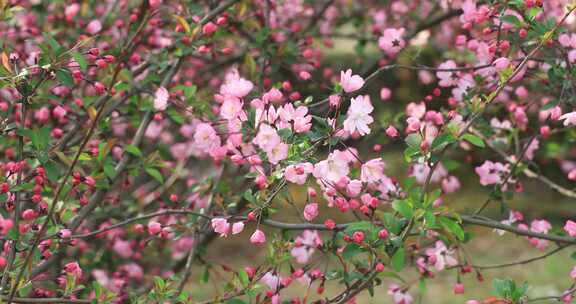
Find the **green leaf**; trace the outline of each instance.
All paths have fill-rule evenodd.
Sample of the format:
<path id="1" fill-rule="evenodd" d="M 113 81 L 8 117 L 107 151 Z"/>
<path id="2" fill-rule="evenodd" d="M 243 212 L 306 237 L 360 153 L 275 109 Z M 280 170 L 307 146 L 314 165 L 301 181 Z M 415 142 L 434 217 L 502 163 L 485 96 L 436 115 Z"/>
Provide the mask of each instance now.
<path id="1" fill-rule="evenodd" d="M 433 150 L 435 150 L 439 148 L 443 148 L 445 146 L 455 142 L 456 138 L 453 134 L 449 133 L 443 133 L 435 138 L 432 143 L 431 148 Z"/>
<path id="2" fill-rule="evenodd" d="M 506 16 L 503 16 L 499 19 L 503 22 L 508 23 L 515 25 L 517 27 L 522 27 L 522 23 L 519 18 L 513 15 L 504 15 Z"/>
<path id="3" fill-rule="evenodd" d="M 394 254 L 392 257 L 391 261 L 391 265 L 393 269 L 397 272 L 401 271 L 404 267 L 405 263 L 405 252 L 404 248 L 399 248 Z"/>
<path id="4" fill-rule="evenodd" d="M 85 72 L 87 70 L 88 64 L 88 63 L 85 57 L 81 54 L 77 52 L 71 52 L 72 56 L 74 59 L 78 64 L 81 70 L 81 71 Z"/>
<path id="5" fill-rule="evenodd" d="M 145 171 L 152 177 L 157 181 L 162 184 L 164 181 L 163 175 L 162 175 L 160 171 L 155 168 L 149 167 L 144 169 L 146 170 Z"/>
<path id="6" fill-rule="evenodd" d="M 250 284 L 250 280 L 248 275 L 246 271 L 242 270 L 241 269 L 238 273 L 238 276 L 241 283 L 244 288 Z"/>
<path id="7" fill-rule="evenodd" d="M 345 260 L 348 260 L 353 258 L 362 252 L 362 248 L 359 245 L 355 244 L 351 243 L 353 244 L 349 244 L 345 247 L 343 252 L 342 255 Z"/>
<path id="8" fill-rule="evenodd" d="M 139 148 L 133 145 L 125 145 L 125 151 L 135 156 L 140 157 L 142 156 L 142 153 Z"/>
<path id="9" fill-rule="evenodd" d="M 75 86 L 75 83 L 73 78 L 71 74 L 68 70 L 64 69 L 61 69 L 56 71 L 56 76 L 59 81 L 67 87 L 71 88 Z"/>
<path id="10" fill-rule="evenodd" d="M 395 200 L 392 204 L 392 208 L 406 218 L 411 218 L 413 215 L 413 209 L 409 202 L 405 200 Z"/>
<path id="11" fill-rule="evenodd" d="M 447 230 L 451 232 L 453 234 L 461 241 L 463 241 L 465 237 L 465 233 L 460 225 L 455 221 L 449 218 L 443 217 L 441 217 L 440 220 L 441 225 Z"/>
<path id="12" fill-rule="evenodd" d="M 483 148 L 485 147 L 485 144 L 483 140 L 479 137 L 473 134 L 469 133 L 468 133 L 464 135 L 463 134 L 463 139 L 478 147 Z"/>
<path id="13" fill-rule="evenodd" d="M 63 50 L 62 46 L 48 33 L 46 32 L 43 33 L 44 40 L 50 47 L 55 54 L 57 56 L 61 54 Z"/>
<path id="14" fill-rule="evenodd" d="M 408 135 L 405 140 L 408 146 L 411 147 L 420 149 L 421 141 L 422 143 L 422 137 L 419 135 L 421 134 L 413 133 L 409 135 Z"/>

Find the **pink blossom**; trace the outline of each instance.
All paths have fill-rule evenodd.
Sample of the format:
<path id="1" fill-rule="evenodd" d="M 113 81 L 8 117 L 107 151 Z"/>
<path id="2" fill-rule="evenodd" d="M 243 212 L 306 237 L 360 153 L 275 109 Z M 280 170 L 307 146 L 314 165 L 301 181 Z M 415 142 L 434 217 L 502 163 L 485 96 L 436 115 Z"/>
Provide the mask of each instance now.
<path id="1" fill-rule="evenodd" d="M 412 296 L 402 289 L 399 285 L 395 284 L 390 284 L 388 291 L 388 294 L 393 296 L 393 300 L 394 304 L 412 304 L 413 300 Z"/>
<path id="2" fill-rule="evenodd" d="M 213 127 L 208 123 L 201 123 L 196 126 L 196 130 L 194 134 L 194 144 L 196 148 L 204 152 L 208 152 L 212 149 L 219 147 L 221 143 L 220 137 L 217 134 Z"/>
<path id="3" fill-rule="evenodd" d="M 340 81 L 343 89 L 346 93 L 350 93 L 358 90 L 363 87 L 364 83 L 364 81 L 362 77 L 358 75 L 352 75 L 352 71 L 353 70 L 349 69 L 345 72 L 341 71 L 341 76 Z"/>
<path id="4" fill-rule="evenodd" d="M 459 190 L 461 186 L 459 180 L 454 176 L 448 176 L 447 178 L 443 179 L 441 184 L 442 188 L 445 193 L 452 193 L 457 191 Z"/>
<path id="5" fill-rule="evenodd" d="M 339 95 L 330 95 L 329 97 L 329 101 L 330 107 L 337 108 L 340 106 L 341 98 Z"/>
<path id="6" fill-rule="evenodd" d="M 69 262 L 71 263 L 67 263 L 64 267 L 64 271 L 65 271 L 73 276 L 77 278 L 81 278 L 82 276 L 82 270 L 77 262 Z"/>
<path id="7" fill-rule="evenodd" d="M 576 266 L 575 266 L 570 273 L 570 277 L 574 280 L 576 280 Z"/>
<path id="8" fill-rule="evenodd" d="M 389 56 L 394 56 L 404 48 L 406 44 L 402 36 L 404 35 L 405 29 L 403 28 L 396 29 L 394 28 L 388 28 L 384 30 L 383 36 L 379 38 L 378 43 L 379 47 Z"/>
<path id="9" fill-rule="evenodd" d="M 102 30 L 102 25 L 100 21 L 96 19 L 95 19 L 88 23 L 87 27 L 86 25 L 86 30 L 89 34 L 94 35 L 98 33 Z"/>
<path id="10" fill-rule="evenodd" d="M 389 100 L 392 94 L 391 90 L 389 88 L 385 87 L 382 87 L 380 91 L 380 97 L 382 101 L 386 101 Z"/>
<path id="11" fill-rule="evenodd" d="M 161 224 L 157 222 L 152 221 L 150 222 L 149 222 L 147 227 L 148 229 L 148 233 L 151 235 L 155 235 L 159 233 L 160 233 L 161 229 L 162 229 L 162 225 Z"/>
<path id="12" fill-rule="evenodd" d="M 385 131 L 385 132 L 388 136 L 393 138 L 398 136 L 399 135 L 398 131 L 394 126 L 390 125 L 390 127 L 389 125 Z"/>
<path id="13" fill-rule="evenodd" d="M 367 95 L 363 96 L 359 96 L 351 99 L 351 103 L 347 113 L 347 116 L 344 122 L 344 130 L 352 133 L 356 131 L 361 135 L 370 134 L 370 129 L 368 125 L 372 123 L 374 119 L 369 115 L 373 111 L 373 107 L 370 101 L 370 97 Z"/>
<path id="14" fill-rule="evenodd" d="M 576 222 L 571 220 L 567 220 L 564 229 L 571 237 L 576 237 Z"/>
<path id="15" fill-rule="evenodd" d="M 241 233 L 243 231 L 244 227 L 245 226 L 243 222 L 236 222 L 232 225 L 232 229 L 231 230 L 233 235 L 235 235 Z"/>
<path id="16" fill-rule="evenodd" d="M 78 3 L 74 3 L 67 6 L 66 6 L 64 14 L 67 21 L 71 22 L 78 13 L 80 10 L 80 6 Z"/>
<path id="17" fill-rule="evenodd" d="M 223 119 L 231 120 L 237 118 L 240 114 L 242 110 L 243 106 L 243 104 L 240 99 L 231 96 L 227 98 L 226 98 L 220 108 L 220 112 L 219 113 L 220 117 L 225 118 Z"/>
<path id="18" fill-rule="evenodd" d="M 165 111 L 169 97 L 169 93 L 166 88 L 162 87 L 160 87 L 156 90 L 155 94 L 154 103 L 154 107 L 155 111 Z"/>
<path id="19" fill-rule="evenodd" d="M 480 177 L 480 183 L 484 186 L 495 184 L 498 184 L 502 182 L 502 174 L 509 172 L 508 165 L 503 165 L 502 163 L 489 161 L 485 161 L 481 166 L 476 168 L 475 171 Z"/>
<path id="20" fill-rule="evenodd" d="M 455 250 L 447 248 L 445 244 L 439 240 L 435 244 L 435 248 L 430 248 L 426 250 L 426 254 L 429 258 L 429 262 L 434 265 L 437 270 L 443 270 L 447 266 L 454 266 L 458 264 L 458 261 L 452 256 L 455 254 Z"/>
<path id="21" fill-rule="evenodd" d="M 266 152 L 268 159 L 269 162 L 273 164 L 277 164 L 288 157 L 288 150 L 289 148 L 287 144 L 280 142 L 267 151 Z"/>
<path id="22" fill-rule="evenodd" d="M 415 117 L 408 117 L 406 121 L 407 123 L 406 133 L 412 133 L 417 132 L 419 131 L 421 127 L 421 123 L 419 119 Z"/>
<path id="23" fill-rule="evenodd" d="M 362 190 L 362 182 L 359 180 L 354 179 L 349 181 L 346 186 L 346 194 L 350 197 L 355 197 L 360 194 L 360 193 Z"/>
<path id="24" fill-rule="evenodd" d="M 381 158 L 375 158 L 377 159 L 372 159 L 363 164 L 361 168 L 361 181 L 367 183 L 376 183 L 380 181 L 385 177 L 384 172 L 386 165 Z"/>
<path id="25" fill-rule="evenodd" d="M 531 222 L 530 229 L 535 232 L 546 234 L 552 227 L 550 223 L 548 221 L 544 220 L 534 220 Z"/>
<path id="26" fill-rule="evenodd" d="M 495 68 L 497 72 L 500 72 L 504 70 L 510 66 L 510 61 L 508 58 L 504 57 L 500 57 L 493 62 Z"/>
<path id="27" fill-rule="evenodd" d="M 49 120 L 50 116 L 50 111 L 47 107 L 43 107 L 34 112 L 34 118 L 40 123 L 45 123 Z"/>
<path id="28" fill-rule="evenodd" d="M 258 229 L 257 228 L 250 238 L 250 242 L 255 245 L 261 245 L 265 244 L 266 240 L 266 237 L 263 231 L 262 231 Z"/>
<path id="29" fill-rule="evenodd" d="M 211 225 L 214 231 L 220 235 L 220 237 L 226 237 L 229 235 L 231 227 L 227 220 L 224 218 L 213 218 L 211 221 Z"/>
<path id="30" fill-rule="evenodd" d="M 284 173 L 284 177 L 290 182 L 302 185 L 306 182 L 307 176 L 312 172 L 314 167 L 311 163 L 305 162 L 307 163 L 303 163 L 295 165 L 291 165 L 287 166 Z"/>
<path id="31" fill-rule="evenodd" d="M 264 274 L 260 280 L 263 283 L 268 286 L 271 290 L 276 291 L 279 286 L 280 286 L 280 282 L 281 278 L 275 274 L 274 274 L 271 272 L 266 272 L 268 273 Z"/>
<path id="32" fill-rule="evenodd" d="M 304 218 L 308 221 L 312 221 L 318 216 L 319 212 L 318 204 L 316 203 L 308 203 L 304 208 L 303 214 Z"/>
<path id="33" fill-rule="evenodd" d="M 163 0 L 148 0 L 150 7 L 154 9 L 158 8 L 161 4 L 162 4 Z"/>
<path id="34" fill-rule="evenodd" d="M 575 125 L 576 127 L 576 111 L 571 112 L 567 113 L 566 113 L 559 117 L 559 120 L 564 120 L 563 124 L 564 126 Z"/>
<path id="35" fill-rule="evenodd" d="M 229 70 L 226 75 L 224 84 L 220 88 L 220 94 L 225 95 L 233 96 L 234 97 L 241 98 L 249 94 L 254 87 L 253 83 L 248 80 L 241 78 L 239 74 L 237 69 L 233 68 L 233 69 Z"/>
<path id="36" fill-rule="evenodd" d="M 406 110 L 406 114 L 411 117 L 417 118 L 418 119 L 422 119 L 426 113 L 426 106 L 424 102 L 418 103 L 416 103 L 412 102 L 407 105 Z"/>
<path id="37" fill-rule="evenodd" d="M 298 263 L 303 264 L 307 263 L 314 252 L 316 247 L 322 245 L 322 241 L 317 231 L 304 230 L 302 234 L 296 238 L 295 243 L 295 247 L 291 251 L 291 255 L 295 258 Z"/>
<path id="38" fill-rule="evenodd" d="M 125 241 L 121 239 L 116 239 L 114 242 L 113 246 L 113 250 L 120 256 L 124 258 L 128 258 L 132 256 L 133 252 L 129 241 Z"/>
<path id="39" fill-rule="evenodd" d="M 278 135 L 276 130 L 267 124 L 263 124 L 259 126 L 259 130 L 256 136 L 253 141 L 253 143 L 260 147 L 263 151 L 269 151 L 273 149 L 273 148 L 281 143 L 281 139 Z"/>
<path id="40" fill-rule="evenodd" d="M 450 71 L 439 71 L 435 73 L 437 74 L 436 75 L 439 79 L 439 85 L 442 87 L 446 87 L 457 86 L 459 77 L 457 76 L 456 72 Z M 449 60 L 440 64 L 437 69 L 453 69 L 458 68 L 456 64 L 453 60 Z"/>
<path id="41" fill-rule="evenodd" d="M 349 172 L 349 167 L 347 161 L 335 156 L 333 153 L 327 159 L 319 162 L 314 166 L 313 176 L 318 179 L 322 179 L 331 182 L 335 183 L 339 181 L 343 177 L 347 176 Z"/>

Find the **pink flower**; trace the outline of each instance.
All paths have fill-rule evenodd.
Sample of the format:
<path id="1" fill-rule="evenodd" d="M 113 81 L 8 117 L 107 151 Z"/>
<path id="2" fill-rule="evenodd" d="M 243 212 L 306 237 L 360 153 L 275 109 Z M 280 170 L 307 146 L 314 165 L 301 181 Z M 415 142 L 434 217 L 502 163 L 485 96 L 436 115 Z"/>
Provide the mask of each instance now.
<path id="1" fill-rule="evenodd" d="M 82 276 L 82 270 L 77 262 L 69 262 L 71 263 L 67 263 L 64 267 L 64 271 L 68 273 L 77 278 L 83 277 Z"/>
<path id="2" fill-rule="evenodd" d="M 221 143 L 220 137 L 217 134 L 213 127 L 208 123 L 201 123 L 196 126 L 196 130 L 194 134 L 194 144 L 196 148 L 202 151 L 207 153 L 211 150 L 215 148 L 220 147 Z"/>
<path id="3" fill-rule="evenodd" d="M 574 112 L 566 113 L 564 114 L 559 117 L 559 120 L 564 120 L 563 124 L 564 126 L 575 125 L 576 127 L 576 111 L 572 111 Z"/>
<path id="4" fill-rule="evenodd" d="M 255 245 L 261 245 L 265 244 L 266 240 L 266 237 L 263 231 L 257 229 L 252 235 L 250 238 L 250 242 Z"/>
<path id="5" fill-rule="evenodd" d="M 49 120 L 50 116 L 50 111 L 47 107 L 43 107 L 39 109 L 34 113 L 34 118 L 40 123 L 45 123 Z"/>
<path id="6" fill-rule="evenodd" d="M 154 107 L 155 111 L 165 111 L 169 97 L 169 93 L 166 88 L 162 87 L 159 87 L 155 93 L 154 103 Z"/>
<path id="7" fill-rule="evenodd" d="M 358 75 L 352 75 L 352 71 L 353 70 L 349 69 L 345 72 L 341 71 L 341 77 L 340 81 L 343 89 L 346 93 L 350 93 L 358 90 L 363 87 L 364 83 L 364 81 L 362 77 Z"/>
<path id="8" fill-rule="evenodd" d="M 531 222 L 530 229 L 535 232 L 546 234 L 552 227 L 550 223 L 548 221 L 544 220 L 534 220 Z"/>
<path id="9" fill-rule="evenodd" d="M 159 7 L 162 4 L 163 0 L 148 0 L 150 7 L 154 9 Z"/>
<path id="10" fill-rule="evenodd" d="M 576 280 L 576 266 L 575 266 L 570 273 L 570 277 L 574 280 Z"/>
<path id="11" fill-rule="evenodd" d="M 459 78 L 456 73 L 457 72 L 449 71 L 439 71 L 435 73 L 437 74 L 436 75 L 439 79 L 439 86 L 444 87 L 449 87 L 458 85 L 458 82 Z M 448 60 L 438 66 L 438 69 L 453 69 L 457 67 L 456 63 L 452 60 Z"/>
<path id="12" fill-rule="evenodd" d="M 374 119 L 369 115 L 373 111 L 373 107 L 370 101 L 370 97 L 367 95 L 363 96 L 359 96 L 351 99 L 351 103 L 347 113 L 347 116 L 343 124 L 344 126 L 344 130 L 353 133 L 357 130 L 360 135 L 370 134 L 370 128 L 367 126 L 372 123 Z"/>
<path id="13" fill-rule="evenodd" d="M 572 221 L 573 220 L 568 220 L 565 225 L 564 228 L 565 231 L 572 237 L 576 237 L 576 222 Z"/>
<path id="14" fill-rule="evenodd" d="M 303 214 L 304 218 L 308 221 L 312 221 L 313 220 L 318 216 L 319 212 L 318 204 L 316 203 L 309 203 L 311 204 L 307 204 L 304 208 Z"/>
<path id="15" fill-rule="evenodd" d="M 269 162 L 273 164 L 277 164 L 281 161 L 287 158 L 288 154 L 288 148 L 289 148 L 287 144 L 280 142 L 280 143 L 276 145 L 266 152 L 268 159 Z"/>
<path id="16" fill-rule="evenodd" d="M 391 90 L 389 88 L 385 87 L 382 87 L 380 91 L 380 97 L 382 101 L 386 101 L 389 100 L 392 94 Z"/>
<path id="17" fill-rule="evenodd" d="M 237 222 L 232 225 L 232 234 L 235 235 L 241 233 L 243 231 L 244 227 L 245 226 L 243 222 Z"/>
<path id="18" fill-rule="evenodd" d="M 424 117 L 426 113 L 426 106 L 424 102 L 418 103 L 416 103 L 412 102 L 407 105 L 406 109 L 406 113 L 408 116 L 420 119 Z"/>
<path id="19" fill-rule="evenodd" d="M 510 61 L 508 58 L 504 57 L 500 57 L 493 62 L 495 68 L 497 72 L 500 72 L 504 70 L 510 66 Z"/>
<path id="20" fill-rule="evenodd" d="M 276 291 L 279 286 L 280 286 L 280 282 L 281 278 L 271 272 L 268 272 L 259 280 L 263 283 L 268 286 L 271 290 Z"/>
<path id="21" fill-rule="evenodd" d="M 360 194 L 360 193 L 362 190 L 362 182 L 359 180 L 353 179 L 355 180 L 350 180 L 346 186 L 346 194 L 350 197 L 355 197 Z"/>
<path id="22" fill-rule="evenodd" d="M 223 118 L 228 120 L 232 120 L 236 118 L 240 115 L 241 112 L 243 107 L 243 104 L 240 99 L 230 96 L 229 97 L 225 99 L 220 109 L 219 115 Z"/>
<path id="23" fill-rule="evenodd" d="M 291 255 L 296 258 L 296 261 L 301 264 L 306 264 L 314 252 L 316 247 L 321 246 L 323 243 L 321 238 L 317 231 L 304 230 L 302 234 L 296 238 L 295 243 L 295 247 L 291 250 Z"/>
<path id="24" fill-rule="evenodd" d="M 121 239 L 116 239 L 114 242 L 113 246 L 113 250 L 120 256 L 124 258 L 128 258 L 132 256 L 133 252 L 129 241 L 125 241 Z"/>
<path id="25" fill-rule="evenodd" d="M 94 35 L 98 33 L 102 30 L 102 25 L 100 21 L 96 19 L 88 23 L 87 27 L 86 25 L 86 30 L 89 34 Z"/>
<path id="26" fill-rule="evenodd" d="M 363 164 L 361 168 L 361 181 L 367 183 L 377 183 L 385 178 L 384 171 L 386 165 L 381 158 L 375 158 L 377 159 L 372 159 Z"/>
<path id="27" fill-rule="evenodd" d="M 61 120 L 66 117 L 67 111 L 64 107 L 63 107 L 59 105 L 52 110 L 52 112 L 53 116 L 59 120 Z"/>
<path id="28" fill-rule="evenodd" d="M 445 193 L 452 193 L 457 191 L 460 187 L 461 186 L 459 180 L 454 176 L 448 176 L 447 178 L 443 179 L 441 184 L 442 188 Z"/>
<path id="29" fill-rule="evenodd" d="M 67 21 L 71 22 L 78 13 L 80 10 L 80 6 L 78 3 L 74 3 L 67 6 L 66 6 L 64 14 Z"/>
<path id="30" fill-rule="evenodd" d="M 151 221 L 150 223 L 149 221 L 147 228 L 148 228 L 148 232 L 150 235 L 154 235 L 158 234 L 162 230 L 162 226 L 160 223 Z"/>
<path id="31" fill-rule="evenodd" d="M 329 103 L 330 107 L 334 108 L 338 108 L 341 102 L 341 97 L 338 95 L 330 95 L 329 98 Z"/>
<path id="32" fill-rule="evenodd" d="M 404 48 L 406 44 L 402 36 L 404 35 L 405 29 L 403 28 L 396 29 L 392 28 L 388 28 L 384 30 L 383 36 L 379 38 L 378 43 L 379 47 L 390 56 L 394 56 Z"/>
<path id="33" fill-rule="evenodd" d="M 385 132 L 388 136 L 393 138 L 398 136 L 398 131 L 394 126 L 390 125 L 385 131 Z"/>
<path id="34" fill-rule="evenodd" d="M 438 240 L 435 244 L 435 248 L 430 248 L 426 250 L 426 254 L 429 258 L 429 262 L 434 265 L 437 270 L 443 270 L 447 266 L 454 266 L 458 264 L 458 261 L 452 256 L 456 253 L 453 249 L 448 249 L 442 241 Z"/>
<path id="35" fill-rule="evenodd" d="M 225 82 L 220 88 L 220 94 L 225 95 L 233 96 L 234 97 L 241 98 L 249 94 L 254 87 L 253 83 L 248 80 L 241 78 L 239 74 L 237 69 L 233 68 L 233 69 L 229 70 L 225 77 Z"/>
<path id="36" fill-rule="evenodd" d="M 229 235 L 230 231 L 230 225 L 226 219 L 224 218 L 214 218 L 211 220 L 211 224 L 214 231 L 220 235 L 220 237 L 226 237 Z"/>
<path id="37" fill-rule="evenodd" d="M 273 148 L 281 143 L 281 139 L 278 135 L 275 129 L 270 126 L 266 124 L 262 124 L 259 128 L 259 131 L 253 141 L 253 143 L 260 147 L 264 151 L 269 151 L 273 149 Z"/>
<path id="38" fill-rule="evenodd" d="M 455 283 L 453 290 L 454 294 L 464 294 L 465 290 L 465 286 L 461 283 L 457 283 L 456 285 Z"/>
<path id="39" fill-rule="evenodd" d="M 393 296 L 393 298 L 394 304 L 412 304 L 413 300 L 412 296 L 402 289 L 399 285 L 395 284 L 390 284 L 388 291 L 388 294 Z"/>
<path id="40" fill-rule="evenodd" d="M 419 131 L 421 127 L 421 123 L 419 119 L 415 117 L 408 117 L 406 121 L 407 123 L 406 133 L 413 133 Z"/>
<path id="41" fill-rule="evenodd" d="M 306 182 L 307 176 L 312 172 L 314 167 L 311 163 L 305 162 L 307 163 L 303 163 L 295 165 L 291 165 L 287 166 L 283 176 L 290 182 L 302 185 Z"/>
<path id="42" fill-rule="evenodd" d="M 480 183 L 484 186 L 501 183 L 502 181 L 501 175 L 509 171 L 508 165 L 504 165 L 498 162 L 495 163 L 490 161 L 485 161 L 481 166 L 476 168 L 475 171 L 480 177 Z"/>
<path id="43" fill-rule="evenodd" d="M 335 183 L 339 181 L 343 177 L 347 176 L 349 172 L 349 167 L 347 161 L 337 157 L 332 153 L 327 159 L 319 162 L 314 166 L 313 176 L 318 179 L 322 179 L 331 182 Z"/>

